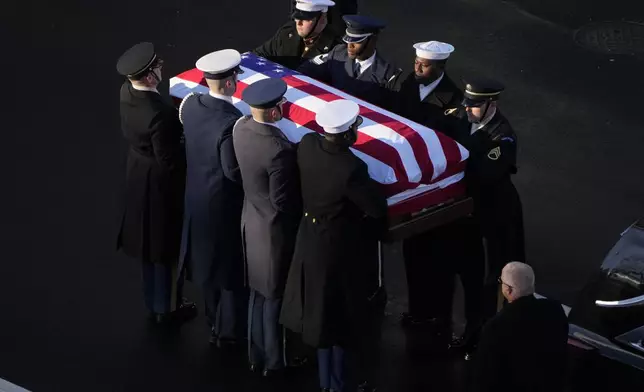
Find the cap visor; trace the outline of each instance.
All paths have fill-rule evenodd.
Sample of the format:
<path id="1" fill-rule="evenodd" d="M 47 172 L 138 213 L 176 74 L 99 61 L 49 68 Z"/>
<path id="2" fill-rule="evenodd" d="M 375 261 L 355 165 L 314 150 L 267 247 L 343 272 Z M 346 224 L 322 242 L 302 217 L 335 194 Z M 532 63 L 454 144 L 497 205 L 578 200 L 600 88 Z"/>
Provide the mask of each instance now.
<path id="1" fill-rule="evenodd" d="M 301 20 L 312 20 L 316 18 L 320 15 L 320 12 L 311 12 L 299 10 L 296 9 L 293 13 L 292 15 L 292 19 Z"/>
<path id="2" fill-rule="evenodd" d="M 342 40 L 346 43 L 356 43 L 361 42 L 370 37 L 366 36 L 368 37 L 351 37 L 347 35 L 344 35 Z"/>
<path id="3" fill-rule="evenodd" d="M 467 107 L 478 107 L 483 105 L 486 101 L 473 100 L 469 98 L 464 98 L 462 102 L 462 106 Z"/>

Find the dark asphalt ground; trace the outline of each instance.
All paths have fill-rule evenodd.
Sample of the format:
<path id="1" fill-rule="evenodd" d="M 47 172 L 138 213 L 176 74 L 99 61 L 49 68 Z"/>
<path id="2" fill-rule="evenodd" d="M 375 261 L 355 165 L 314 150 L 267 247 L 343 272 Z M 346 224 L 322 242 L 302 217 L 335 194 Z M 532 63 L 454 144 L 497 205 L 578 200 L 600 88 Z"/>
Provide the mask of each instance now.
<path id="1" fill-rule="evenodd" d="M 233 47 L 245 52 L 267 39 L 286 18 L 286 0 L 257 1 L 199 0 L 41 2 L 10 2 L 3 11 L 4 46 L 5 85 L 10 89 L 3 102 L 2 193 L 0 288 L 0 376 L 34 391 L 227 391 L 270 390 L 241 369 L 243 358 L 227 359 L 208 350 L 206 325 L 201 319 L 185 327 L 175 339 L 149 330 L 144 320 L 137 265 L 114 253 L 119 198 L 124 178 L 124 146 L 119 128 L 118 92 L 121 81 L 115 71 L 116 58 L 129 46 L 145 39 L 156 43 L 166 60 L 166 78 L 193 66 L 196 59 L 212 50 Z M 644 63 L 641 55 L 607 55 L 578 46 L 572 38 L 589 13 L 597 21 L 608 15 L 639 21 L 644 15 L 623 0 L 583 9 L 583 18 L 562 18 L 581 9 L 577 0 L 543 1 L 519 0 L 510 4 L 492 0 L 362 1 L 361 11 L 387 19 L 391 24 L 382 35 L 381 52 L 402 66 L 411 69 L 414 42 L 434 39 L 449 42 L 457 47 L 448 67 L 453 79 L 475 71 L 500 79 L 508 86 L 501 106 L 520 136 L 520 171 L 514 180 L 523 198 L 529 257 L 537 272 L 538 292 L 570 303 L 624 228 L 644 213 L 644 166 L 641 153 L 644 137 L 638 98 L 644 90 L 641 75 Z M 462 380 L 463 363 L 421 364 L 404 360 L 404 337 L 391 314 L 385 322 L 381 383 L 383 391 L 458 390 L 449 379 Z M 404 275 L 394 249 L 389 252 L 387 269 L 392 313 L 405 309 Z M 314 369 L 292 380 L 291 391 L 315 390 Z"/>

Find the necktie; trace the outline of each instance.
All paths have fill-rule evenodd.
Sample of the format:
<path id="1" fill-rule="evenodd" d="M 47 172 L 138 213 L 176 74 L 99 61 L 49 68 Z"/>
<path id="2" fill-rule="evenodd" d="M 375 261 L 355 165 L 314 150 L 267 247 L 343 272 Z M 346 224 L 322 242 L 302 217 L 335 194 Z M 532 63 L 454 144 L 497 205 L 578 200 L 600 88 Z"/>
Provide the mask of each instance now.
<path id="1" fill-rule="evenodd" d="M 355 62 L 353 68 L 353 70 L 354 78 L 358 78 L 360 74 L 360 63 L 356 61 Z"/>

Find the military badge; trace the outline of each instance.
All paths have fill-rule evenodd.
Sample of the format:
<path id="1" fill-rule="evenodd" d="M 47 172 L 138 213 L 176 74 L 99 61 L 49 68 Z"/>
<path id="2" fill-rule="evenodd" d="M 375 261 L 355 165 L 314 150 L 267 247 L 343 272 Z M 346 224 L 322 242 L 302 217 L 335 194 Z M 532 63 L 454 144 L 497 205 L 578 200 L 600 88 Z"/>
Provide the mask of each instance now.
<path id="1" fill-rule="evenodd" d="M 495 147 L 495 148 L 491 150 L 488 152 L 487 157 L 491 160 L 497 160 L 500 158 L 501 154 L 501 152 L 500 147 Z"/>
<path id="2" fill-rule="evenodd" d="M 451 115 L 457 111 L 459 109 L 457 108 L 453 108 L 445 110 L 444 115 L 446 116 Z"/>

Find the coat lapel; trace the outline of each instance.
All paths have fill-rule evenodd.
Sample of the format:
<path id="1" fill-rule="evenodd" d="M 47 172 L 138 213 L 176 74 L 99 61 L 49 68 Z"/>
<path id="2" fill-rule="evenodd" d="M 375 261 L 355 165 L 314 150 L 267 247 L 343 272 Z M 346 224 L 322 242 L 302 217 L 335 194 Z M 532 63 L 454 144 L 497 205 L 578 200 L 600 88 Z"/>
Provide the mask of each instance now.
<path id="1" fill-rule="evenodd" d="M 429 103 L 440 107 L 444 107 L 450 103 L 454 96 L 454 92 L 451 85 L 450 81 L 446 73 L 437 87 L 421 102 L 425 103 Z"/>
<path id="2" fill-rule="evenodd" d="M 352 79 L 354 78 L 353 73 L 353 65 L 355 60 L 354 60 L 347 56 L 347 58 L 345 62 L 345 70 L 348 76 Z"/>

